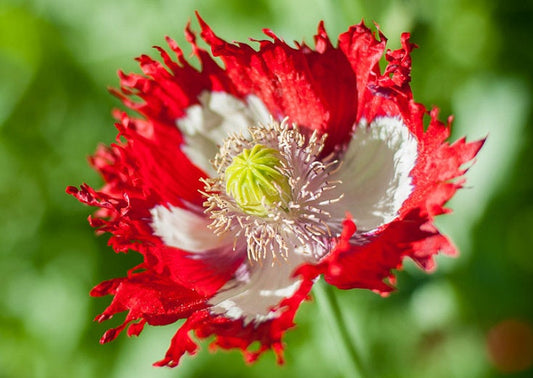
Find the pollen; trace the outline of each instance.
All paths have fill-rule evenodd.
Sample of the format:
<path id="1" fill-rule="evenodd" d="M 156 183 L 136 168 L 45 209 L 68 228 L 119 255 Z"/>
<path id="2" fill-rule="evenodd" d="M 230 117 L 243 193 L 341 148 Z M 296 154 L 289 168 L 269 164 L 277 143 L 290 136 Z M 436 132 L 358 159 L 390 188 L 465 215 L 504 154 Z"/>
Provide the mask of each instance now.
<path id="1" fill-rule="evenodd" d="M 241 153 L 234 157 L 232 163 L 226 168 L 225 177 L 226 191 L 235 201 L 242 210 L 247 214 L 263 217 L 267 216 L 273 207 L 280 207 L 286 209 L 289 202 L 292 198 L 290 185 L 287 176 L 283 171 L 285 163 L 278 150 L 257 144 L 250 149 L 244 149 Z"/>

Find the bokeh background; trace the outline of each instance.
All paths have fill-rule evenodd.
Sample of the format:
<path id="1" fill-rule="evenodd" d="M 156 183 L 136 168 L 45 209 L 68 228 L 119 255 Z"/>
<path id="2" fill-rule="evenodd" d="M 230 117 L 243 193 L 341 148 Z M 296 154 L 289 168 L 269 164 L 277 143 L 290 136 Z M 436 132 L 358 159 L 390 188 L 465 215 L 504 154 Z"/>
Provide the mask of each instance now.
<path id="1" fill-rule="evenodd" d="M 110 109 L 122 106 L 105 88 L 119 85 L 115 70 L 139 71 L 133 58 L 145 52 L 157 56 L 151 45 L 164 45 L 164 35 L 173 36 L 187 51 L 182 30 L 196 8 L 219 35 L 226 39 L 247 41 L 249 37 L 262 38 L 261 28 L 268 27 L 288 41 L 305 39 L 309 44 L 321 18 L 333 39 L 362 18 L 379 23 L 392 48 L 398 48 L 401 31 L 411 31 L 413 41 L 421 47 L 413 53 L 413 89 L 417 101 L 441 107 L 442 118 L 455 114 L 454 138 L 465 135 L 471 140 L 489 136 L 476 164 L 468 174 L 468 188 L 459 192 L 450 205 L 455 212 L 438 220 L 462 251 L 458 258 L 440 257 L 438 271 L 428 276 L 409 262 L 399 275 L 397 292 L 386 299 L 362 290 L 337 291 L 338 304 L 348 332 L 372 377 L 533 377 L 533 147 L 532 97 L 533 61 L 533 2 L 518 0 L 115 0 L 0 0 L 0 377 L 351 377 L 350 363 L 319 299 L 303 304 L 297 316 L 298 327 L 287 334 L 286 365 L 277 366 L 271 353 L 262 357 L 256 365 L 246 367 L 239 352 L 208 353 L 206 342 L 196 357 L 185 357 L 177 370 L 151 368 L 151 363 L 162 357 L 177 326 L 147 327 L 139 338 L 119 337 L 115 342 L 102 346 L 97 341 L 106 328 L 119 323 L 120 318 L 103 325 L 91 322 L 111 298 L 90 299 L 87 292 L 101 280 L 117 277 L 140 261 L 136 254 L 116 255 L 106 245 L 106 237 L 95 237 L 85 218 L 92 211 L 64 193 L 65 187 L 86 182 L 98 188 L 102 180 L 89 168 L 86 159 L 100 142 L 111 143 L 116 135 Z"/>

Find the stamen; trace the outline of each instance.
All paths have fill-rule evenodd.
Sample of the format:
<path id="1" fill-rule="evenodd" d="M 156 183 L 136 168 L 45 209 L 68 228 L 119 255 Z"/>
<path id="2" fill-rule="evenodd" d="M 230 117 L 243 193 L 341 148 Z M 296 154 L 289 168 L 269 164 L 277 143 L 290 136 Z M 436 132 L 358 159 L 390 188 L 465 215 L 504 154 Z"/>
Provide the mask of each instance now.
<path id="1" fill-rule="evenodd" d="M 281 124 L 273 121 L 268 125 L 260 125 L 250 128 L 248 137 L 233 135 L 227 138 L 212 162 L 219 177 L 204 180 L 205 210 L 213 221 L 210 226 L 217 234 L 232 232 L 235 239 L 234 246 L 243 245 L 237 240 L 242 238 L 246 244 L 248 257 L 252 261 L 261 261 L 270 252 L 276 262 L 279 256 L 286 261 L 289 253 L 307 253 L 316 258 L 323 256 L 333 244 L 336 235 L 332 235 L 328 221 L 331 216 L 327 207 L 341 198 L 337 191 L 332 191 L 339 182 L 328 181 L 328 177 L 337 170 L 340 163 L 334 154 L 319 159 L 327 136 L 316 131 L 307 136 L 294 125 L 289 125 L 286 119 Z"/>

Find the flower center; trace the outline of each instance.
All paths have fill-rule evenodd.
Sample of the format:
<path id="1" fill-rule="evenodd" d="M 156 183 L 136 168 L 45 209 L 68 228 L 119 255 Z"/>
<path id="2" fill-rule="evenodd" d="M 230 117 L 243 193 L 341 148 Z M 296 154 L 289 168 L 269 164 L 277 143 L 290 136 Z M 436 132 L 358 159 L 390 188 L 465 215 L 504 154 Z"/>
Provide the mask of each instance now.
<path id="1" fill-rule="evenodd" d="M 295 125 L 291 125 L 285 120 L 280 123 L 273 121 L 269 124 L 253 126 L 248 129 L 249 135 L 235 134 L 227 137 L 212 162 L 217 175 L 204 180 L 205 211 L 212 220 L 210 227 L 218 236 L 230 232 L 234 237 L 234 250 L 245 244 L 249 259 L 256 261 L 264 259 L 268 253 L 286 260 L 290 253 L 304 254 L 317 260 L 328 251 L 338 230 L 329 228 L 341 222 L 330 223 L 331 217 L 330 206 L 343 197 L 338 190 L 333 190 L 339 182 L 328 179 L 339 164 L 334 155 L 319 159 L 326 136 L 315 131 L 310 135 L 303 134 Z"/>
<path id="2" fill-rule="evenodd" d="M 242 153 L 234 157 L 232 163 L 226 168 L 225 175 L 226 191 L 235 201 L 242 210 L 247 214 L 265 217 L 273 206 L 277 206 L 286 209 L 288 203 L 291 199 L 291 188 L 289 184 L 287 176 L 282 173 L 283 163 L 279 151 L 257 143 L 252 149 L 244 149 Z"/>

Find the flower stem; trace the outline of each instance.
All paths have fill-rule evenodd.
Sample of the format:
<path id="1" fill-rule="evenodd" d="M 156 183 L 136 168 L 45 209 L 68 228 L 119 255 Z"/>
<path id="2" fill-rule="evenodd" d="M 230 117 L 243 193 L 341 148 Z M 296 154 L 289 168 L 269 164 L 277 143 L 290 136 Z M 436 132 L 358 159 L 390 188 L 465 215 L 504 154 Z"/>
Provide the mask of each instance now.
<path id="1" fill-rule="evenodd" d="M 363 378 L 368 376 L 364 370 L 360 355 L 351 337 L 343 318 L 341 310 L 333 287 L 320 280 L 314 285 L 313 290 L 320 309 L 329 326 L 336 344 L 342 349 L 343 354 L 345 373 L 345 377 Z"/>

